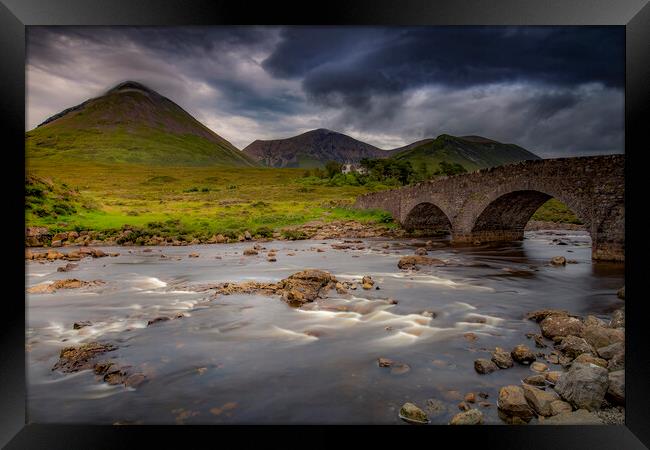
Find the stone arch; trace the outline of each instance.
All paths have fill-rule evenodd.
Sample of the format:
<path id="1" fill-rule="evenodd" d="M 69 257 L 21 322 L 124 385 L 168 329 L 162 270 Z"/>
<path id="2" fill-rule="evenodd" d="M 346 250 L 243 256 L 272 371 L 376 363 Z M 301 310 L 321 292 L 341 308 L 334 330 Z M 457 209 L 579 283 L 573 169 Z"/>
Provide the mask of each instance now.
<path id="1" fill-rule="evenodd" d="M 606 211 L 605 216 L 600 222 L 596 228 L 595 232 L 592 232 L 592 257 L 596 259 L 602 259 L 614 261 L 624 261 L 625 239 L 625 204 L 621 201 L 613 205 Z"/>
<path id="2" fill-rule="evenodd" d="M 404 228 L 408 230 L 421 230 L 434 233 L 450 233 L 452 229 L 451 221 L 442 209 L 433 203 L 425 201 L 417 204 L 408 211 L 403 222 Z"/>
<path id="3" fill-rule="evenodd" d="M 572 210 L 587 227 L 591 234 L 589 217 L 576 199 L 566 199 L 559 195 L 554 195 L 546 189 L 538 189 L 531 187 L 510 190 L 504 193 L 500 192 L 485 202 L 471 225 L 470 234 L 472 239 L 482 241 L 523 240 L 525 226 L 537 209 L 550 199 L 555 198 L 564 203 Z"/>

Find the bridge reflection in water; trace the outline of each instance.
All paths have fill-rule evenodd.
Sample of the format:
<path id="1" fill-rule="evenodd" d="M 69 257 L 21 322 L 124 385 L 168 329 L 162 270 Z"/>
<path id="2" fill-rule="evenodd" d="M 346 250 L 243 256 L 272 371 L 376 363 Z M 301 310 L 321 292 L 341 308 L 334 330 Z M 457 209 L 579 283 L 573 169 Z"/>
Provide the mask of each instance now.
<path id="1" fill-rule="evenodd" d="M 624 262 L 625 228 L 624 171 L 625 155 L 608 155 L 603 156 L 566 158 L 526 161 L 428 181 L 414 185 L 360 196 L 355 203 L 356 208 L 379 208 L 389 211 L 398 222 L 407 229 L 450 233 L 452 242 L 487 242 L 521 240 L 527 223 L 537 209 L 552 197 L 566 204 L 585 225 L 592 239 L 592 259 Z"/>

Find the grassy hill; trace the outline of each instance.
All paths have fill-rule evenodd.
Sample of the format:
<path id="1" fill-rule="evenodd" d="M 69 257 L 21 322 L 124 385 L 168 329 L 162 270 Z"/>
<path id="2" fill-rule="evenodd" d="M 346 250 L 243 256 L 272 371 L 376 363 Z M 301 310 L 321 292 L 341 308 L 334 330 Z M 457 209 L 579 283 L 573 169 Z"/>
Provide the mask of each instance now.
<path id="1" fill-rule="evenodd" d="M 94 98 L 51 117 L 36 128 L 26 133 L 26 143 L 27 161 L 46 160 L 52 164 L 81 160 L 108 163 L 131 163 L 164 166 L 180 165 L 187 166 L 219 165 L 224 166 L 253 167 L 259 165 L 229 142 L 206 127 L 172 101 L 139 83 L 125 82 L 108 91 L 105 95 Z"/>
<path id="2" fill-rule="evenodd" d="M 514 144 L 505 144 L 477 136 L 469 136 L 459 137 L 443 134 L 432 140 L 426 141 L 422 144 L 393 155 L 394 159 L 401 161 L 410 161 L 413 167 L 417 168 L 425 165 L 429 173 L 437 170 L 441 161 L 445 161 L 460 164 L 469 171 L 526 160 L 541 159 L 536 155 Z"/>

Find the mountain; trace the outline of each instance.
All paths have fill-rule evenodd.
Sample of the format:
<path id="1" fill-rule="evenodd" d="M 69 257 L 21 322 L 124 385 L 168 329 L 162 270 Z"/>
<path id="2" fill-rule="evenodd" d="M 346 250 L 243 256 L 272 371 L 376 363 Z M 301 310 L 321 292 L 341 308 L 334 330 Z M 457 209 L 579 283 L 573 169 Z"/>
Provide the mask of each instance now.
<path id="1" fill-rule="evenodd" d="M 525 149 L 513 144 L 505 144 L 479 136 L 463 136 L 459 137 L 443 134 L 434 139 L 393 154 L 394 159 L 404 161 L 410 161 L 415 169 L 424 163 L 430 171 L 436 170 L 440 162 L 444 160 L 461 164 L 469 171 L 526 160 L 536 160 L 542 158 Z"/>
<path id="2" fill-rule="evenodd" d="M 123 162 L 153 165 L 191 165 L 259 166 L 258 164 L 225 139 L 203 125 L 174 102 L 142 84 L 132 81 L 127 81 L 116 86 L 102 95 L 65 110 L 49 118 L 35 128 L 26 133 L 26 146 L 28 158 L 46 158 L 54 162 L 59 159 L 78 159 L 99 162 Z"/>
<path id="3" fill-rule="evenodd" d="M 344 134 L 325 129 L 316 129 L 290 138 L 273 140 L 256 140 L 242 150 L 245 154 L 267 166 L 276 167 L 300 167 L 307 168 L 324 166 L 327 161 L 333 160 L 343 163 L 357 163 L 363 158 L 384 158 L 391 156 L 389 152 L 355 139 Z"/>

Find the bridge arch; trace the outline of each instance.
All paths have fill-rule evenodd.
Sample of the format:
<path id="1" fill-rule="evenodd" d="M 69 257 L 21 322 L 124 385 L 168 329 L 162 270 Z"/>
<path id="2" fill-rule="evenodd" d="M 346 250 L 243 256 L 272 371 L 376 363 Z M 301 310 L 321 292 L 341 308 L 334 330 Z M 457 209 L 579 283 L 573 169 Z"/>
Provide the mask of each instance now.
<path id="1" fill-rule="evenodd" d="M 433 233 L 442 233 L 449 234 L 452 230 L 452 225 L 450 219 L 440 207 L 431 202 L 424 201 L 413 206 L 407 213 L 403 221 L 403 227 L 409 231 L 416 230 L 422 230 Z"/>

